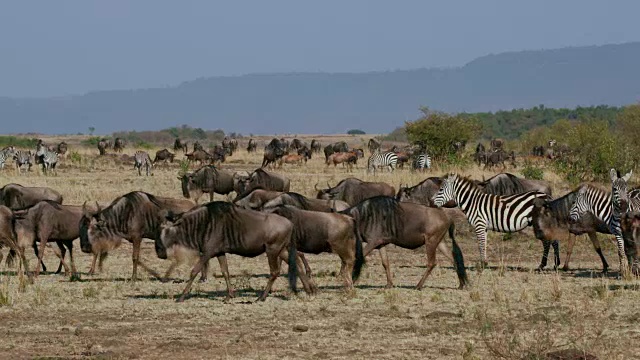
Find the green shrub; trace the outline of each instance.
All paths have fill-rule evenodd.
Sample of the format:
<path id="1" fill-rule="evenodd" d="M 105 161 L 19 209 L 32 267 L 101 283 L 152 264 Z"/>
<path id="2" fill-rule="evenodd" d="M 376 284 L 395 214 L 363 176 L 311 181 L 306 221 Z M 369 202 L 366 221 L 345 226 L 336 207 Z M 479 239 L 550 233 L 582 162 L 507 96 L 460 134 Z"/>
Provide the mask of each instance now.
<path id="1" fill-rule="evenodd" d="M 0 148 L 8 146 L 14 146 L 20 148 L 31 148 L 35 147 L 37 143 L 37 139 L 33 138 L 20 137 L 12 136 L 0 136 Z"/>
<path id="2" fill-rule="evenodd" d="M 521 172 L 523 176 L 527 179 L 538 180 L 543 180 L 544 173 L 543 169 L 540 168 L 532 165 L 526 162 Z"/>
<path id="3" fill-rule="evenodd" d="M 97 146 L 98 142 L 103 138 L 100 137 L 91 137 L 87 139 L 82 141 L 81 142 L 82 145 L 94 147 Z"/>
<path id="4" fill-rule="evenodd" d="M 362 130 L 358 129 L 352 129 L 347 131 L 347 134 L 352 135 L 362 135 L 366 134 L 366 132 Z"/>
<path id="5" fill-rule="evenodd" d="M 78 164 L 82 163 L 82 156 L 76 151 L 72 151 L 69 155 L 68 157 L 73 164 Z"/>

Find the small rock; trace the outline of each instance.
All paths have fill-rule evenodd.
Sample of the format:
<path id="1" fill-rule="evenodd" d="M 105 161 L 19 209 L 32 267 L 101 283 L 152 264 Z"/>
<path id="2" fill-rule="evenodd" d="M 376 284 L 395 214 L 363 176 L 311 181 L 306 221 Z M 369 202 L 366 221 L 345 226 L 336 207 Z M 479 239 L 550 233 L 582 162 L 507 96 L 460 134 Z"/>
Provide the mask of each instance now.
<path id="1" fill-rule="evenodd" d="M 309 327 L 305 325 L 295 325 L 293 328 L 294 331 L 299 332 L 307 332 L 309 329 Z"/>
<path id="2" fill-rule="evenodd" d="M 592 355 L 580 350 L 574 349 L 565 349 L 567 350 L 562 350 L 551 352 L 546 354 L 545 359 L 550 360 L 599 360 L 596 356 Z"/>

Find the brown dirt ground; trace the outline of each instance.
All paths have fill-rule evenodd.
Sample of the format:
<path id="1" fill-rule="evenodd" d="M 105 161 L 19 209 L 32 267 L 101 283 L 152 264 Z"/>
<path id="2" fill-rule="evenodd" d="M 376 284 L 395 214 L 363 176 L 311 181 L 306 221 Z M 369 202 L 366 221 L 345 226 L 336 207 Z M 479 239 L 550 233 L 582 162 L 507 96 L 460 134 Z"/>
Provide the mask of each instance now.
<path id="1" fill-rule="evenodd" d="M 456 234 L 464 253 L 472 288 L 457 291 L 457 279 L 451 264 L 439 254 L 440 265 L 434 271 L 422 291 L 413 290 L 426 266 L 423 248 L 412 251 L 388 246 L 396 288 L 384 289 L 385 278 L 378 255 L 372 253 L 354 292 L 345 292 L 337 275 L 340 260 L 333 253 L 308 257 L 321 292 L 315 297 L 288 292 L 285 277 L 279 278 L 271 295 L 264 303 L 252 303 L 267 281 L 268 267 L 265 255 L 251 259 L 229 256 L 230 272 L 239 297 L 225 302 L 226 289 L 216 261 L 212 261 L 213 276 L 205 283 L 193 285 L 192 296 L 182 304 L 173 301 L 184 286 L 190 267 L 182 264 L 174 274 L 177 281 L 165 284 L 143 274 L 143 280 L 131 283 L 131 245 L 125 244 L 108 256 L 103 274 L 87 276 L 91 258 L 76 247 L 76 263 L 81 272 L 81 281 L 72 282 L 66 277 L 49 273 L 39 276 L 33 285 L 22 287 L 14 269 L 0 268 L 0 359 L 55 358 L 132 358 L 149 359 L 164 358 L 323 359 L 328 358 L 517 359 L 572 347 L 592 353 L 600 359 L 628 359 L 638 357 L 640 330 L 639 281 L 616 279 L 616 272 L 604 277 L 598 273 L 602 266 L 586 237 L 578 238 L 569 272 L 535 272 L 542 247 L 529 230 L 512 236 L 489 233 L 490 269 L 480 273 L 474 270 L 479 253 L 468 225 L 459 222 Z M 67 204 L 81 204 L 86 200 L 106 203 L 130 190 L 142 190 L 164 196 L 181 197 L 176 163 L 169 169 L 156 169 L 153 177 L 138 177 L 128 165 L 117 165 L 111 160 L 91 160 L 97 149 L 75 149 L 84 157 L 81 163 L 64 162 L 55 176 L 43 176 L 37 171 L 19 177 L 11 170 L 0 171 L 0 185 L 10 182 L 54 187 L 63 193 Z M 312 196 L 314 183 L 335 182 L 347 176 L 343 169 L 327 169 L 316 157 L 304 168 L 288 167 L 282 171 L 292 178 L 292 190 Z M 425 176 L 404 170 L 376 177 L 393 185 L 417 183 L 426 176 L 441 175 L 446 169 L 435 169 Z M 262 158 L 242 151 L 222 167 L 241 170 L 255 168 Z M 169 263 L 157 258 L 151 241 L 144 242 L 142 256 L 153 269 L 164 270 Z M 613 270 L 617 269 L 617 256 L 609 238 L 602 237 L 606 256 Z M 549 172 L 546 176 L 558 196 L 570 188 Z M 58 263 L 53 251 L 47 250 L 45 261 L 50 270 Z M 478 178 L 492 175 L 472 168 L 460 171 Z M 361 167 L 353 175 L 370 180 Z M 352 143 L 361 143 L 368 138 L 349 138 Z M 28 251 L 31 266 L 35 265 L 33 254 Z"/>

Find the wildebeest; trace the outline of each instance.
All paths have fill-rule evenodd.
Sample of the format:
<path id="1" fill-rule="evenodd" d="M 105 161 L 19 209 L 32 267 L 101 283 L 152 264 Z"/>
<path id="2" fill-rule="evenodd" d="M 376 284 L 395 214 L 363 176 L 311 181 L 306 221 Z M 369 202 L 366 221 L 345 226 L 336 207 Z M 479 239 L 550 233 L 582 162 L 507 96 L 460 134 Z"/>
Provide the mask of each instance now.
<path id="1" fill-rule="evenodd" d="M 510 173 L 500 173 L 486 180 L 473 182 L 483 191 L 488 194 L 499 195 L 504 196 L 513 195 L 529 191 L 537 191 L 552 195 L 552 190 L 549 184 L 545 181 L 520 178 Z"/>
<path id="2" fill-rule="evenodd" d="M 160 198 L 144 192 L 134 191 L 119 197 L 112 201 L 110 205 L 103 209 L 98 206 L 94 211 L 83 204 L 83 214 L 79 225 L 81 245 L 81 250 L 86 253 L 93 253 L 93 259 L 90 274 L 95 272 L 96 261 L 99 257 L 99 264 L 100 270 L 109 251 L 120 246 L 123 238 L 127 240 L 133 244 L 132 260 L 133 264 L 132 280 L 137 280 L 137 268 L 138 264 L 152 273 L 155 273 L 140 261 L 140 247 L 143 238 L 158 240 L 160 235 L 160 224 L 164 217 L 159 213 L 163 210 L 169 210 L 179 214 L 189 209 L 194 205 L 190 201 L 174 199 L 170 202 L 164 201 Z"/>
<path id="3" fill-rule="evenodd" d="M 28 272 L 28 267 L 26 258 L 23 249 L 20 248 L 17 243 L 17 236 L 15 230 L 15 219 L 12 210 L 3 205 L 0 205 L 0 249 L 6 245 L 9 247 L 11 251 L 7 259 L 7 263 L 10 264 L 17 253 L 21 261 L 21 265 L 25 267 L 25 268 L 29 277 L 32 275 Z M 0 263 L 2 259 L 2 255 L 0 252 Z"/>
<path id="4" fill-rule="evenodd" d="M 345 152 L 332 153 L 326 161 L 326 165 L 329 166 L 332 164 L 334 165 L 334 169 L 340 163 L 347 167 L 347 171 L 352 171 L 353 165 L 357 164 L 358 157 L 358 153 L 354 151 Z"/>
<path id="5" fill-rule="evenodd" d="M 306 146 L 302 141 L 296 138 L 294 138 L 291 142 L 290 147 L 291 149 L 298 150 Z"/>
<path id="6" fill-rule="evenodd" d="M 258 300 L 265 300 L 271 290 L 273 284 L 280 274 L 281 259 L 287 259 L 289 266 L 289 285 L 295 292 L 298 269 L 296 243 L 290 240 L 293 229 L 292 223 L 284 217 L 240 208 L 229 203 L 216 201 L 192 209 L 176 217 L 167 214 L 162 226 L 160 239 L 154 243 L 158 258 L 165 259 L 177 252 L 186 252 L 200 258 L 192 270 L 190 278 L 178 301 L 183 301 L 189 292 L 195 277 L 212 257 L 218 257 L 227 285 L 228 297 L 234 297 L 234 291 L 231 286 L 225 254 L 234 254 L 246 257 L 255 257 L 266 252 L 270 270 L 270 276 L 264 291 Z M 305 274 L 299 273 L 307 294 L 312 291 Z"/>
<path id="7" fill-rule="evenodd" d="M 588 234 L 593 245 L 594 249 L 601 259 L 604 274 L 608 271 L 608 264 L 602 252 L 596 232 L 607 234 L 611 234 L 606 223 L 600 220 L 591 213 L 587 213 L 580 218 L 577 222 L 572 222 L 569 217 L 570 210 L 577 197 L 577 194 L 580 188 L 586 185 L 581 186 L 567 194 L 557 199 L 551 201 L 537 200 L 534 208 L 532 220 L 535 236 L 543 242 L 544 250 L 540 269 L 544 268 L 548 257 L 549 247 L 549 242 L 554 241 L 556 242 L 563 238 L 568 238 L 568 245 L 567 254 L 563 268 L 565 271 L 569 269 L 569 262 L 575 240 L 576 235 Z M 559 266 L 559 258 L 556 254 L 555 261 L 556 266 Z M 557 250 L 554 245 L 554 250 Z"/>
<path id="8" fill-rule="evenodd" d="M 199 150 L 204 150 L 204 147 L 199 143 L 201 142 L 195 141 L 193 145 L 193 152 L 195 152 Z"/>
<path id="9" fill-rule="evenodd" d="M 538 146 L 534 146 L 532 150 L 532 155 L 540 157 L 543 157 L 545 152 L 544 146 L 540 146 L 542 145 Z"/>
<path id="10" fill-rule="evenodd" d="M 42 201 L 30 208 L 14 212 L 15 218 L 15 228 L 19 247 L 24 248 L 33 246 L 35 242 L 40 242 L 40 247 L 38 253 L 38 264 L 35 271 L 35 276 L 38 276 L 40 272 L 40 266 L 46 247 L 47 241 L 55 241 L 60 251 L 60 254 L 56 253 L 65 269 L 65 275 L 69 275 L 69 267 L 64 260 L 66 251 L 65 248 L 69 251 L 71 266 L 71 274 L 76 274 L 76 270 L 73 257 L 73 240 L 79 237 L 79 222 L 83 214 L 82 206 L 62 205 L 53 201 Z"/>
<path id="11" fill-rule="evenodd" d="M 288 155 L 284 155 L 278 162 L 278 167 L 282 168 L 283 164 L 296 164 L 301 166 L 304 161 L 305 165 L 306 163 L 309 158 L 307 154 L 303 155 L 297 154 L 290 154 Z"/>
<path id="12" fill-rule="evenodd" d="M 490 145 L 490 150 L 493 152 L 497 151 L 495 150 L 503 149 L 503 147 L 505 142 L 503 139 L 497 138 L 495 138 L 491 140 Z"/>
<path id="13" fill-rule="evenodd" d="M 327 145 L 324 149 L 325 159 L 325 161 L 328 160 L 329 156 L 334 153 L 344 152 L 348 152 L 349 150 L 347 143 L 343 141 L 342 141 Z"/>
<path id="14" fill-rule="evenodd" d="M 277 138 L 273 138 L 270 142 L 265 148 L 263 157 L 263 161 L 261 167 L 263 168 L 269 165 L 274 163 L 278 160 L 285 155 L 286 149 L 286 144 Z"/>
<path id="15" fill-rule="evenodd" d="M 248 178 L 244 179 L 237 184 L 239 192 L 237 192 L 236 200 L 241 198 L 248 194 L 255 189 L 260 188 L 267 190 L 280 191 L 285 192 L 290 190 L 290 179 L 282 175 L 266 171 L 262 168 L 258 168 L 249 175 Z"/>
<path id="16" fill-rule="evenodd" d="M 172 153 L 167 149 L 165 147 L 165 149 L 157 151 L 154 158 L 153 163 L 155 165 L 159 162 L 163 162 L 166 166 L 168 161 L 172 163 L 173 163 L 175 156 L 176 155 Z"/>
<path id="17" fill-rule="evenodd" d="M 182 150 L 184 155 L 185 154 L 188 152 L 188 143 L 187 141 L 183 141 L 179 138 L 176 138 L 173 146 L 174 151 Z"/>
<path id="18" fill-rule="evenodd" d="M 265 190 L 260 188 L 258 188 L 241 197 L 238 197 L 232 201 L 233 203 L 240 207 L 247 209 L 252 209 L 257 210 L 262 208 L 264 204 L 282 194 L 282 192 L 278 191 Z"/>
<path id="19" fill-rule="evenodd" d="M 625 253 L 632 272 L 636 275 L 640 275 L 640 212 L 636 211 L 628 211 L 630 212 L 625 212 L 621 218 L 621 226 L 624 242 Z"/>
<path id="20" fill-rule="evenodd" d="M 312 139 L 310 146 L 311 151 L 315 153 L 321 153 L 322 151 L 322 144 L 318 141 L 316 139 Z"/>
<path id="21" fill-rule="evenodd" d="M 213 156 L 201 148 L 190 153 L 185 154 L 186 159 L 189 163 L 198 161 L 201 166 L 204 162 L 207 161 L 211 162 L 213 160 Z"/>
<path id="22" fill-rule="evenodd" d="M 46 187 L 25 187 L 21 185 L 12 183 L 0 188 L 0 205 L 4 205 L 13 210 L 21 210 L 35 205 L 39 202 L 45 200 L 50 200 L 61 204 L 63 201 L 62 195 L 53 189 Z"/>
<path id="23" fill-rule="evenodd" d="M 227 155 L 231 155 L 231 148 L 225 148 L 218 145 L 217 145 L 212 149 L 211 149 L 209 153 L 211 157 L 210 160 L 211 163 L 220 165 L 222 163 L 226 161 L 226 157 Z"/>
<path id="24" fill-rule="evenodd" d="M 209 194 L 209 201 L 213 201 L 214 193 L 226 195 L 234 191 L 234 174 L 224 170 L 218 169 L 214 166 L 204 166 L 192 173 L 187 173 L 178 178 L 181 182 L 182 191 L 185 198 L 193 199 L 197 204 L 204 192 Z"/>
<path id="25" fill-rule="evenodd" d="M 459 282 L 459 288 L 463 288 L 468 282 L 462 252 L 455 241 L 454 232 L 455 228 L 454 223 L 445 213 L 442 209 L 432 208 L 413 203 L 400 202 L 391 197 L 385 196 L 377 196 L 365 200 L 341 213 L 348 214 L 354 218 L 357 234 L 367 244 L 364 250 L 365 257 L 375 249 L 380 249 L 387 276 L 387 287 L 393 286 L 390 268 L 382 247 L 391 244 L 409 249 L 416 249 L 423 245 L 426 245 L 427 263 L 427 269 L 415 288 L 421 289 L 430 273 L 436 265 L 436 252 L 448 231 L 452 244 L 452 255 Z"/>
<path id="26" fill-rule="evenodd" d="M 501 164 L 502 168 L 504 169 L 506 168 L 505 161 L 510 159 L 511 165 L 515 168 L 517 165 L 515 161 L 515 153 L 516 152 L 512 151 L 508 153 L 501 149 L 493 152 L 486 153 L 485 158 L 485 164 L 484 169 L 491 168 L 494 166 Z"/>
<path id="27" fill-rule="evenodd" d="M 251 153 L 252 152 L 256 152 L 257 150 L 257 144 L 256 140 L 252 139 L 250 139 L 247 146 L 247 152 Z"/>
<path id="28" fill-rule="evenodd" d="M 442 183 L 442 179 L 439 177 L 430 177 L 411 187 L 407 186 L 401 186 L 398 190 L 396 197 L 397 200 L 405 202 L 412 202 L 429 206 L 435 206 L 433 202 L 433 197 L 438 191 Z M 445 205 L 445 207 L 454 207 L 457 205 L 452 201 Z"/>
<path id="29" fill-rule="evenodd" d="M 315 188 L 317 192 L 316 198 L 320 199 L 335 200 L 341 200 L 353 206 L 364 200 L 378 195 L 391 196 L 395 196 L 395 191 L 392 186 L 383 182 L 366 182 L 356 178 L 350 177 L 339 182 L 336 186 L 332 187 L 325 189 L 318 189 L 316 184 Z"/>
<path id="30" fill-rule="evenodd" d="M 66 142 L 63 141 L 58 144 L 56 149 L 57 153 L 64 156 L 67 152 L 68 150 L 68 146 Z"/>
<path id="31" fill-rule="evenodd" d="M 338 212 L 346 209 L 350 206 L 346 202 L 339 200 L 329 200 L 308 198 L 298 193 L 292 192 L 285 192 L 263 203 L 262 208 L 266 209 L 284 205 L 294 206 L 299 209 L 306 210 L 324 212 Z"/>
<path id="32" fill-rule="evenodd" d="M 100 155 L 105 155 L 106 153 L 106 149 L 108 148 L 107 141 L 104 139 L 98 141 L 97 146 Z"/>
<path id="33" fill-rule="evenodd" d="M 359 277 L 364 260 L 361 237 L 356 237 L 354 226 L 354 221 L 350 216 L 336 213 L 327 213 L 300 209 L 294 206 L 286 205 L 279 205 L 266 211 L 287 218 L 293 225 L 293 231 L 290 240 L 295 243 L 297 251 L 304 253 L 319 254 L 323 252 L 331 252 L 337 254 L 340 258 L 342 263 L 340 272 L 344 279 L 345 287 L 349 289 L 353 288 L 353 282 Z M 307 274 L 314 293 L 316 289 L 311 278 L 311 270 L 305 259 L 304 262 Z"/>
<path id="34" fill-rule="evenodd" d="M 373 154 L 376 150 L 380 149 L 380 145 L 381 146 L 379 142 L 372 138 L 370 138 L 367 144 L 367 146 L 371 154 Z"/>
<path id="35" fill-rule="evenodd" d="M 113 147 L 114 152 L 119 153 L 117 152 L 122 153 L 123 150 L 125 146 L 125 142 L 124 139 L 120 138 L 116 138 L 114 142 Z"/>

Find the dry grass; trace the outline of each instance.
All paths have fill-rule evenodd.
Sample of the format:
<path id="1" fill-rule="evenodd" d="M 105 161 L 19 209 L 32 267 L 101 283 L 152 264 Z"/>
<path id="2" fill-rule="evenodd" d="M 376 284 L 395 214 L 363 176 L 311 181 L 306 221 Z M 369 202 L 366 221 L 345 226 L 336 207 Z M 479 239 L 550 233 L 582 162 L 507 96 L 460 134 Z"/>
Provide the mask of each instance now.
<path id="1" fill-rule="evenodd" d="M 131 271 L 131 247 L 125 244 L 108 256 L 103 273 L 93 277 L 86 275 L 91 259 L 76 246 L 76 263 L 82 272 L 81 281 L 72 282 L 60 275 L 44 274 L 22 290 L 14 269 L 1 268 L 0 283 L 0 358 L 66 357 L 125 358 L 318 358 L 534 359 L 552 350 L 575 348 L 594 354 L 601 359 L 624 359 L 637 357 L 640 313 L 637 303 L 639 284 L 637 280 L 625 281 L 599 276 L 600 262 L 586 239 L 578 239 L 572 259 L 572 271 L 535 273 L 542 247 L 529 230 L 504 239 L 503 234 L 489 233 L 489 269 L 479 273 L 471 269 L 479 257 L 477 245 L 468 225 L 460 223 L 457 230 L 473 286 L 469 290 L 458 291 L 454 268 L 439 255 L 441 266 L 435 269 L 422 291 L 413 290 L 423 272 L 425 261 L 423 249 L 411 251 L 389 246 L 389 256 L 397 288 L 386 290 L 383 269 L 377 254 L 370 256 L 354 293 L 345 293 L 338 277 L 339 261 L 333 254 L 308 257 L 321 292 L 316 297 L 294 296 L 287 291 L 285 278 L 277 280 L 273 294 L 263 303 L 251 303 L 265 284 L 268 267 L 265 256 L 249 259 L 229 256 L 233 284 L 238 287 L 238 298 L 225 303 L 225 285 L 215 261 L 211 264 L 216 276 L 192 289 L 192 297 L 180 305 L 173 301 L 185 283 L 161 283 L 148 277 L 136 283 L 128 281 Z M 111 160 L 84 160 L 80 165 L 63 164 L 56 176 L 44 177 L 36 171 L 20 177 L 9 171 L 0 172 L 0 184 L 18 182 L 24 185 L 50 186 L 62 192 L 67 204 L 81 204 L 86 200 L 106 203 L 127 191 L 142 190 L 164 196 L 180 197 L 177 163 L 170 169 L 155 169 L 153 177 L 138 177 L 129 166 L 117 165 Z M 311 196 L 316 182 L 334 184 L 347 175 L 342 168 L 328 169 L 315 157 L 307 166 L 286 168 L 282 171 L 292 178 L 292 190 Z M 394 185 L 416 183 L 425 177 L 443 174 L 437 169 L 426 175 L 414 174 L 406 170 L 374 177 Z M 240 151 L 223 167 L 247 171 L 259 165 L 261 157 Z M 150 240 L 143 244 L 142 256 L 153 269 L 163 270 L 170 264 L 157 258 Z M 552 174 L 545 174 L 559 195 L 569 188 Z M 617 255 L 610 241 L 605 241 L 604 252 L 610 263 L 617 264 Z M 478 178 L 493 175 L 473 168 L 460 172 Z M 44 259 L 49 268 L 56 268 L 56 257 L 49 249 Z M 185 280 L 190 269 L 182 264 L 173 275 Z M 371 179 L 361 167 L 352 176 Z M 80 149 L 85 159 L 96 150 Z M 354 145 L 361 142 L 360 137 L 348 137 Z M 31 266 L 35 265 L 33 253 L 28 252 Z"/>

